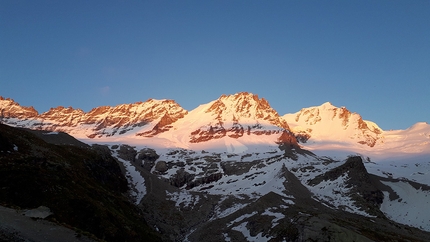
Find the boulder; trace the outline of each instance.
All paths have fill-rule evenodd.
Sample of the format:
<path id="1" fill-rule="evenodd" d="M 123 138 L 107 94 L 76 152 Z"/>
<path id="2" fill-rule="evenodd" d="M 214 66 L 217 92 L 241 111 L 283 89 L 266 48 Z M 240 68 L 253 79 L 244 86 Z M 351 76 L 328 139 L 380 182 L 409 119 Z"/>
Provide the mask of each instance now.
<path id="1" fill-rule="evenodd" d="M 155 170 L 161 173 L 163 173 L 167 171 L 168 169 L 167 165 L 165 161 L 158 161 L 155 166 Z"/>
<path id="2" fill-rule="evenodd" d="M 48 207 L 43 206 L 39 206 L 38 208 L 27 210 L 22 213 L 22 215 L 32 218 L 39 218 L 44 219 L 53 214 Z"/>

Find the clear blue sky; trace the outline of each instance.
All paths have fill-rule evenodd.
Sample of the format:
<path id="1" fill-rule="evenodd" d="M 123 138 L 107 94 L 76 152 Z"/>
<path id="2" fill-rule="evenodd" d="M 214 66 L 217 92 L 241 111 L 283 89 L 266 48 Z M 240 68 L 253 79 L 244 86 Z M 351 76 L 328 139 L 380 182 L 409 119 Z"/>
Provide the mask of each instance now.
<path id="1" fill-rule="evenodd" d="M 189 111 L 201 104 L 209 102 L 224 94 L 248 91 L 265 98 L 281 114 L 297 112 L 303 107 L 316 106 L 330 100 L 335 106 L 343 106 L 378 124 L 384 129 L 404 129 L 419 121 L 430 122 L 430 0 L 328 1 L 229 1 L 78 1 L 38 1 L 2 0 L 0 4 L 0 95 L 11 98 L 25 106 L 33 106 L 40 112 L 45 112 L 51 107 L 70 106 L 88 111 L 95 106 L 138 102 L 150 99 L 173 99 Z"/>

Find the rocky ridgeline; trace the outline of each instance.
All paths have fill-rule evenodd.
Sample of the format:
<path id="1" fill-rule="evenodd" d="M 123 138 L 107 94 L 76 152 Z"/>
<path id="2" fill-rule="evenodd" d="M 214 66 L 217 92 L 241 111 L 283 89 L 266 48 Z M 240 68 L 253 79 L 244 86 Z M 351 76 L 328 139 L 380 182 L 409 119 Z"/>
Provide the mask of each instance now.
<path id="1" fill-rule="evenodd" d="M 188 139 L 182 139 L 178 142 L 194 144 L 227 137 L 237 139 L 250 136 L 292 136 L 288 139 L 304 143 L 310 139 L 339 140 L 361 144 L 366 146 L 373 147 L 378 143 L 383 143 L 383 131 L 374 123 L 363 120 L 359 114 L 353 113 L 344 107 L 340 108 L 335 107 L 329 103 L 316 107 L 305 108 L 294 114 L 287 114 L 281 117 L 270 105 L 267 100 L 251 93 L 242 92 L 232 95 L 222 95 L 218 99 L 203 105 L 189 112 L 185 110 L 173 100 L 158 100 L 150 99 L 144 102 L 139 102 L 131 104 L 124 104 L 113 107 L 107 106 L 97 107 L 88 112 L 77 109 L 61 107 L 52 108 L 48 111 L 40 114 L 31 107 L 22 107 L 11 99 L 0 98 L 0 121 L 15 126 L 41 130 L 66 132 L 79 138 L 105 138 L 122 136 L 126 134 L 136 138 L 141 137 L 152 138 L 167 133 L 163 138 L 187 135 Z M 172 142 L 177 143 L 177 139 Z"/>
<path id="2" fill-rule="evenodd" d="M 131 104 L 124 104 L 113 107 L 107 106 L 97 107 L 86 113 L 80 109 L 67 108 L 59 106 L 41 114 L 40 114 L 32 107 L 23 107 L 14 101 L 15 100 L 0 98 L 0 111 L 1 109 L 0 121 L 15 126 L 41 130 L 66 132 L 72 135 L 82 136 L 82 132 L 85 134 L 84 138 L 106 137 L 123 134 L 137 127 L 142 127 L 151 123 L 152 128 L 137 135 L 150 137 L 159 133 L 167 131 L 171 128 L 170 124 L 183 117 L 188 113 L 173 100 L 158 100 L 150 99 L 145 102 L 139 102 Z"/>
<path id="3" fill-rule="evenodd" d="M 41 130 L 66 132 L 81 138 L 95 138 L 117 136 L 133 131 L 137 137 L 153 137 L 172 129 L 175 122 L 186 117 L 189 113 L 172 100 L 156 100 L 150 99 L 145 102 L 119 105 L 114 107 L 104 106 L 95 108 L 87 113 L 79 109 L 60 107 L 53 108 L 39 115 L 33 107 L 22 107 L 11 99 L 0 99 L 1 121 L 14 126 Z M 178 128 L 190 136 L 189 143 L 198 143 L 225 137 L 238 138 L 248 135 L 270 135 L 285 136 L 289 131 L 288 125 L 270 105 L 265 99 L 253 94 L 243 92 L 228 96 L 224 95 L 215 101 L 207 104 L 203 116 L 196 117 L 205 122 L 193 130 L 188 130 L 187 126 Z"/>
<path id="4" fill-rule="evenodd" d="M 34 117 L 38 116 L 38 112 L 32 106 L 30 107 L 23 107 L 21 106 L 12 99 L 8 98 L 4 98 L 0 96 L 0 107 L 1 115 L 0 117 L 3 119 L 13 118 L 22 119 L 34 118 Z"/>

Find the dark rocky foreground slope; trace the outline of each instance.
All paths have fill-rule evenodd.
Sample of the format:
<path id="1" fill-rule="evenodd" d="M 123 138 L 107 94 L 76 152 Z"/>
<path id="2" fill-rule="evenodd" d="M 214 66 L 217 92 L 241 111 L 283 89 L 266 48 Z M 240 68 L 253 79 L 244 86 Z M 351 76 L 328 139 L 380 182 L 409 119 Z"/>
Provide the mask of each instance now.
<path id="1" fill-rule="evenodd" d="M 38 136 L 45 136 L 48 143 L 29 131 L 0 124 L 0 204 L 4 206 L 19 209 L 31 209 L 46 205 L 53 213 L 46 219 L 77 231 L 77 236 L 84 235 L 96 240 L 117 241 L 160 241 L 159 235 L 148 226 L 143 217 L 143 212 L 132 204 L 126 195 L 128 190 L 127 181 L 122 173 L 118 163 L 109 153 L 99 148 L 92 148 L 76 141 L 65 134 L 60 135 L 60 141 L 51 138 L 49 133 L 39 133 Z M 7 231 L 0 232 L 0 240 L 13 241 L 33 241 L 34 238 L 22 238 L 23 233 L 17 230 L 7 235 Z M 64 145 L 51 144 L 60 142 Z"/>

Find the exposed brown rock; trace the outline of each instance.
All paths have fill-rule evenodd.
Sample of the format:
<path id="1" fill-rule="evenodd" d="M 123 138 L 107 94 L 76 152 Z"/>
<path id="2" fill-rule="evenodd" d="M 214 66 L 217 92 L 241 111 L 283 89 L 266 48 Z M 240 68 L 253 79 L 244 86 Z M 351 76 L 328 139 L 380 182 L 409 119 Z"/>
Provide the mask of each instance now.
<path id="1" fill-rule="evenodd" d="M 15 102 L 13 99 L 1 97 L 0 101 L 2 101 L 0 105 L 1 110 L 0 111 L 0 120 L 10 118 L 27 119 L 37 117 L 38 113 L 32 106 L 28 107 L 20 106 L 19 103 Z"/>
<path id="2" fill-rule="evenodd" d="M 169 125 L 179 119 L 184 117 L 187 111 L 181 108 L 177 103 L 172 100 L 163 100 L 159 101 L 150 99 L 145 102 L 141 102 L 119 105 L 114 107 L 106 106 L 97 107 L 86 113 L 79 109 L 67 108 L 59 106 L 39 115 L 33 107 L 22 107 L 11 99 L 6 99 L 2 98 L 0 105 L 0 121 L 12 118 L 17 118 L 21 120 L 32 119 L 39 121 L 32 124 L 24 123 L 22 127 L 53 131 L 74 132 L 76 127 L 86 125 L 92 128 L 87 128 L 87 137 L 92 138 L 106 136 L 110 136 L 116 134 L 123 134 L 136 127 L 141 127 L 151 122 L 158 120 L 153 129 L 145 133 L 139 134 L 145 136 L 152 136 L 170 129 Z"/>

